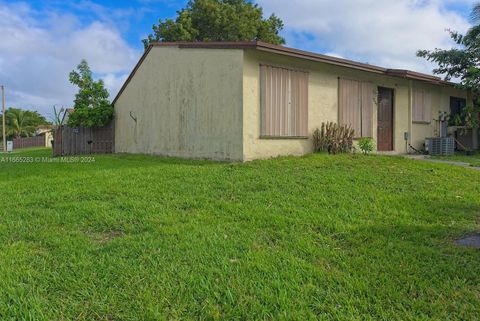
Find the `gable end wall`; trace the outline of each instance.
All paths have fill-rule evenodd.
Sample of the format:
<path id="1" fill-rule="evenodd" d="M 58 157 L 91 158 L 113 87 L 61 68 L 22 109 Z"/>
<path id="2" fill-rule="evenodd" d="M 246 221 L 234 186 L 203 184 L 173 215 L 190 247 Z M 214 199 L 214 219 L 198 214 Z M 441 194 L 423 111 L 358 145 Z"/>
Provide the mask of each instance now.
<path id="1" fill-rule="evenodd" d="M 242 76 L 243 50 L 180 49 L 176 47 L 153 47 L 115 103 L 115 151 L 119 153 L 135 153 L 190 158 L 222 160 L 242 160 L 242 100 Z"/>

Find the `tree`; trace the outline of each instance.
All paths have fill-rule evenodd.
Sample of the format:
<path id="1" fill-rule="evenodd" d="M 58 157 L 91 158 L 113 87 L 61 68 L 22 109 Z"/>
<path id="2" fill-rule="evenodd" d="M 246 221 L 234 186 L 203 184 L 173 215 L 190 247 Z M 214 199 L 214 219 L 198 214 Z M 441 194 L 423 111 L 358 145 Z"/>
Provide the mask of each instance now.
<path id="1" fill-rule="evenodd" d="M 102 80 L 94 81 L 92 74 L 88 63 L 83 59 L 76 69 L 69 74 L 69 79 L 71 83 L 79 87 L 79 90 L 75 97 L 74 104 L 74 112 L 69 115 L 68 125 L 72 127 L 84 126 L 87 127 L 101 127 L 107 125 L 111 120 L 113 116 L 113 108 L 108 100 L 109 94 Z"/>
<path id="2" fill-rule="evenodd" d="M 444 79 L 448 81 L 454 78 L 460 79 L 460 87 L 466 89 L 471 90 L 474 102 L 473 106 L 466 106 L 462 112 L 461 118 L 464 120 L 466 126 L 472 128 L 477 128 L 479 124 L 478 114 L 480 110 L 479 106 L 480 90 L 480 2 L 474 6 L 471 16 L 474 26 L 464 35 L 457 32 L 449 30 L 450 36 L 458 47 L 449 49 L 421 50 L 417 51 L 417 56 L 422 57 L 437 64 L 439 66 L 433 70 L 434 74 L 444 75 Z"/>
<path id="3" fill-rule="evenodd" d="M 263 9 L 256 4 L 253 4 L 246 0 L 191 0 L 184 9 L 177 11 L 177 16 L 175 20 L 171 19 L 164 20 L 160 19 L 158 25 L 153 25 L 153 33 L 143 40 L 145 48 L 150 44 L 154 42 L 197 41 L 245 41 L 258 40 L 274 44 L 284 44 L 285 40 L 278 34 L 283 28 L 283 21 L 273 14 L 267 19 L 263 19 Z"/>
<path id="4" fill-rule="evenodd" d="M 24 110 L 16 108 L 10 108 L 6 110 L 6 116 L 5 120 L 6 126 L 6 133 L 7 137 L 11 137 L 16 138 L 33 136 L 38 125 L 44 125 L 48 123 L 44 116 L 35 111 Z"/>

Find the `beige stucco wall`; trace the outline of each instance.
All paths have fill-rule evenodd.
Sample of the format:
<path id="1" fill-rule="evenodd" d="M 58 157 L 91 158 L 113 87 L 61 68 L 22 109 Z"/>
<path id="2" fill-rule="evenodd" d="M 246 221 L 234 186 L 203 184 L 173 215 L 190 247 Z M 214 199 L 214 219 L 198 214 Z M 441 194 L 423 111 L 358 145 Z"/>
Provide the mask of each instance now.
<path id="1" fill-rule="evenodd" d="M 45 137 L 45 147 L 52 147 L 51 141 L 53 140 L 53 132 L 51 131 L 47 131 L 47 133 L 46 131 L 44 135 Z"/>
<path id="2" fill-rule="evenodd" d="M 373 82 L 374 87 L 386 87 L 394 90 L 394 153 L 406 153 L 404 132 L 410 132 L 412 145 L 421 149 L 425 138 L 435 135 L 437 124 L 434 120 L 429 124 L 411 123 L 411 92 L 413 88 L 420 87 L 430 90 L 433 98 L 432 119 L 436 119 L 439 110 L 449 111 L 450 96 L 466 97 L 466 92 L 451 87 L 439 86 L 357 70 L 254 50 L 226 49 L 180 49 L 176 47 L 154 47 L 146 57 L 134 76 L 115 104 L 115 151 L 122 153 L 139 153 L 191 158 L 202 158 L 222 160 L 248 160 L 286 155 L 302 155 L 313 151 L 312 133 L 324 122 L 331 121 L 336 122 L 338 113 L 338 78 L 341 77 Z M 301 70 L 309 72 L 308 123 L 309 139 L 260 139 L 260 91 L 259 64 L 268 64 Z M 374 102 L 372 130 L 374 140 L 377 141 L 377 107 Z M 138 120 L 132 120 L 130 113 Z"/>
<path id="3" fill-rule="evenodd" d="M 435 122 L 428 125 L 411 124 L 411 88 L 424 85 L 419 82 L 357 70 L 269 53 L 251 50 L 246 50 L 244 55 L 243 76 L 243 138 L 244 142 L 243 149 L 244 160 L 273 157 L 283 155 L 302 155 L 313 151 L 312 135 L 314 130 L 321 126 L 321 122 L 338 121 L 338 78 L 342 77 L 372 82 L 375 87 L 386 87 L 394 90 L 394 153 L 406 153 L 406 147 L 404 136 L 404 132 L 411 132 L 412 143 L 420 148 L 425 138 L 434 134 Z M 260 138 L 260 93 L 259 64 L 267 64 L 308 71 L 309 75 L 308 119 L 309 139 L 266 139 Z M 437 86 L 430 86 L 434 93 L 434 105 L 448 111 L 450 95 L 465 97 L 465 92 L 452 88 Z M 372 129 L 374 141 L 377 141 L 377 107 L 374 103 Z M 438 114 L 438 110 L 435 106 L 432 111 L 432 116 Z"/>
<path id="4" fill-rule="evenodd" d="M 434 137 L 439 135 L 439 130 L 438 116 L 440 111 L 450 113 L 450 97 L 458 97 L 467 99 L 467 92 L 450 86 L 436 86 L 418 82 L 413 82 L 413 87 L 428 90 L 432 95 L 432 109 L 431 122 L 428 124 L 418 123 L 412 122 L 412 145 L 418 149 L 424 148 L 425 138 L 430 137 Z"/>
<path id="5" fill-rule="evenodd" d="M 126 88 L 115 103 L 115 151 L 121 153 L 138 153 L 190 158 L 202 158 L 222 160 L 242 160 L 242 106 L 243 102 L 242 83 L 243 50 L 180 49 L 176 47 L 153 47 Z M 130 116 L 130 112 L 137 118 L 136 123 Z"/>

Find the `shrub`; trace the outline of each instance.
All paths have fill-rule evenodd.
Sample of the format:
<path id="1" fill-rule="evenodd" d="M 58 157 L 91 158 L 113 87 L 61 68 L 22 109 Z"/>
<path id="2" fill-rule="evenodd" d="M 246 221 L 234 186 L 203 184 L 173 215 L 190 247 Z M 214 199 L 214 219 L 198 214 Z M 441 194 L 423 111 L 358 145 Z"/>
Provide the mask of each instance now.
<path id="1" fill-rule="evenodd" d="M 360 149 L 365 155 L 373 151 L 375 147 L 374 141 L 372 138 L 368 137 L 363 137 L 365 138 L 361 138 L 358 143 Z"/>
<path id="2" fill-rule="evenodd" d="M 315 152 L 325 151 L 331 154 L 344 153 L 351 152 L 353 144 L 354 130 L 349 126 L 339 125 L 335 123 L 331 122 L 323 123 L 322 122 L 321 129 L 317 128 L 314 132 L 313 136 L 314 142 L 314 148 Z"/>

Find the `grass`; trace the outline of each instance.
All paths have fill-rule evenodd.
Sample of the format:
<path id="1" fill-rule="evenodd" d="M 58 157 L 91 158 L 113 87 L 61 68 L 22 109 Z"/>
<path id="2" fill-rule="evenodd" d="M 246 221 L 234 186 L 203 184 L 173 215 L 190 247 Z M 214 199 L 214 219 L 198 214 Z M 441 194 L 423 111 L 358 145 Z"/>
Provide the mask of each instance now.
<path id="1" fill-rule="evenodd" d="M 438 156 L 434 158 L 439 159 L 453 161 L 462 162 L 470 164 L 470 166 L 480 167 L 480 153 L 477 153 L 473 155 L 465 155 L 465 153 L 461 153 L 459 152 L 452 156 Z"/>
<path id="2" fill-rule="evenodd" d="M 5 163 L 5 154 L 0 156 L 0 320 L 244 320 L 261 319 L 300 320 L 475 320 L 480 314 L 480 251 L 456 246 L 452 240 L 479 230 L 480 204 L 480 172 L 449 165 L 414 161 L 399 157 L 348 155 L 312 155 L 301 158 L 289 157 L 243 164 L 233 164 L 167 159 L 144 156 L 95 156 L 94 163 Z M 51 155 L 47 150 L 30 150 L 14 156 L 39 158 Z"/>

